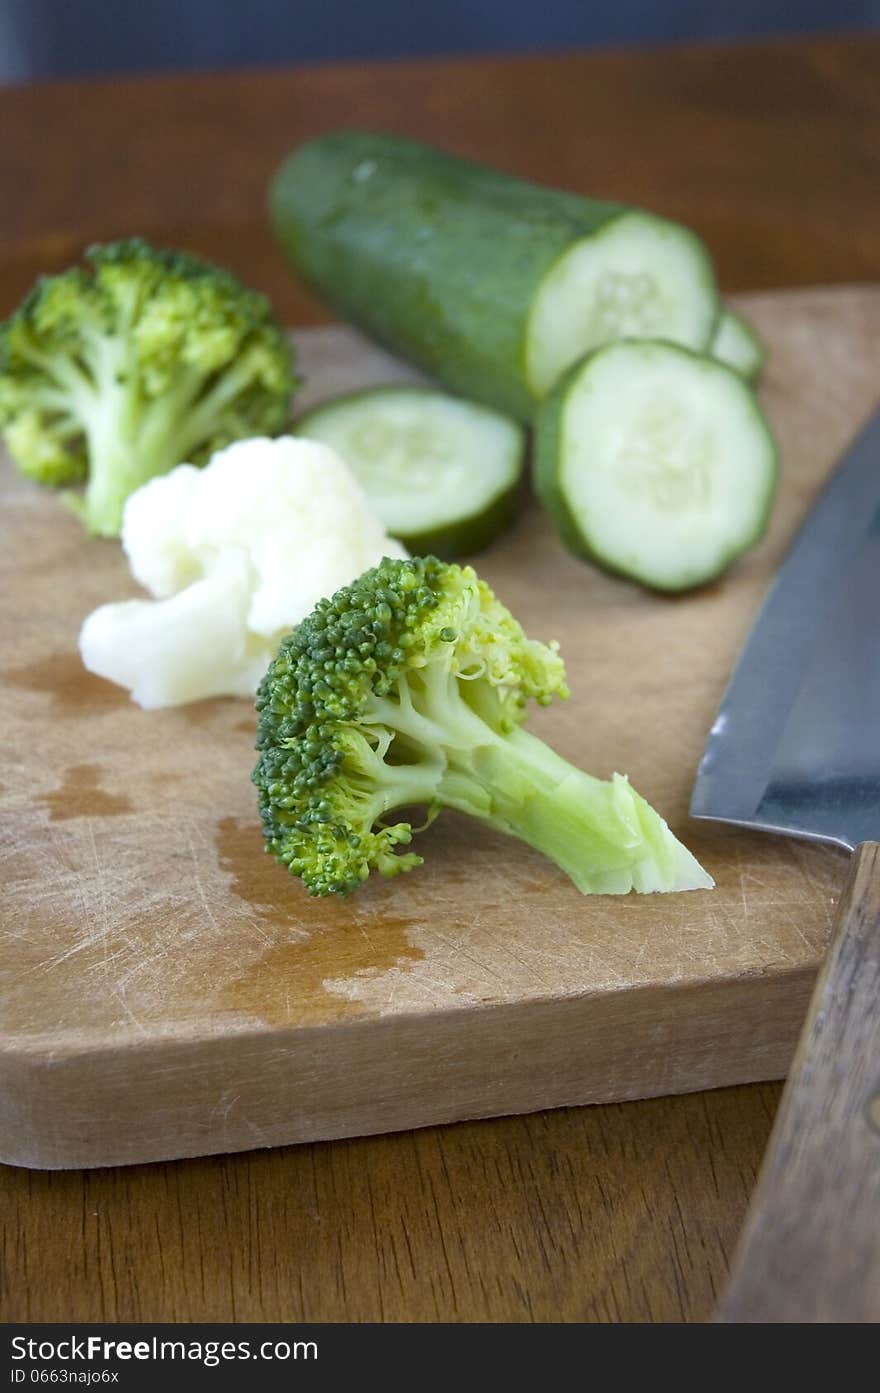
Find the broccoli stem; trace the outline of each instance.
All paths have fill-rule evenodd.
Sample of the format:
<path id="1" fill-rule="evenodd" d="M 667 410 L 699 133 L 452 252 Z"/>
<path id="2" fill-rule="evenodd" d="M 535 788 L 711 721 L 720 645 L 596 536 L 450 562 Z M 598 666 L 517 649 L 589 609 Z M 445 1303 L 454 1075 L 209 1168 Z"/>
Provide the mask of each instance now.
<path id="1" fill-rule="evenodd" d="M 115 536 L 119 533 L 125 501 L 134 490 L 157 474 L 164 473 L 177 462 L 172 442 L 165 441 L 149 450 L 123 426 L 128 403 L 120 403 L 118 411 L 110 411 L 105 401 L 96 420 L 89 421 L 86 427 L 90 464 L 87 482 L 82 497 L 68 499 L 90 532 L 97 535 Z"/>
<path id="2" fill-rule="evenodd" d="M 258 376 L 259 356 L 252 352 L 243 354 L 237 362 L 228 366 L 195 404 L 190 414 L 186 428 L 186 437 L 194 443 L 200 442 L 213 426 L 215 421 L 234 400 L 252 386 Z"/>
<path id="3" fill-rule="evenodd" d="M 674 838 L 663 821 L 622 776 L 603 782 L 570 764 L 547 745 L 521 728 L 502 736 L 489 732 L 489 741 L 472 749 L 469 754 L 449 752 L 449 764 L 436 789 L 438 802 L 480 818 L 507 834 L 514 835 L 554 861 L 582 892 L 625 893 L 631 889 L 681 889 L 695 872 L 693 860 Z"/>
<path id="4" fill-rule="evenodd" d="M 486 821 L 502 831 L 518 837 L 556 862 L 582 890 L 593 889 L 596 871 L 626 865 L 626 859 L 595 826 L 608 827 L 610 786 L 576 769 L 543 742 L 520 729 L 498 737 L 487 727 L 488 742 L 460 755 L 451 749 L 448 770 L 440 783 L 437 796 L 442 803 Z"/>
<path id="5" fill-rule="evenodd" d="M 108 356 L 102 365 L 98 388 L 81 408 L 82 424 L 87 438 L 90 462 L 87 483 L 82 497 L 70 496 L 68 500 L 92 534 L 114 536 L 119 534 L 125 501 L 133 491 L 157 475 L 164 474 L 184 459 L 189 445 L 188 408 L 204 386 L 204 373 L 182 371 L 172 388 L 157 399 L 144 402 L 137 388 L 130 384 L 121 363 Z"/>
<path id="6" fill-rule="evenodd" d="M 395 732 L 395 747 L 413 763 L 388 765 L 376 757 L 384 777 L 369 774 L 383 799 L 383 809 L 421 802 L 455 808 L 522 840 L 554 861 L 583 892 L 625 893 L 631 889 L 687 888 L 685 882 L 706 883 L 704 874 L 650 805 L 619 775 L 605 782 L 577 769 L 545 743 L 521 728 L 501 731 L 477 710 L 466 685 L 462 697 L 460 679 L 439 663 L 411 673 L 388 697 L 372 697 L 368 721 Z M 441 764 L 418 757 L 431 749 L 444 751 Z"/>

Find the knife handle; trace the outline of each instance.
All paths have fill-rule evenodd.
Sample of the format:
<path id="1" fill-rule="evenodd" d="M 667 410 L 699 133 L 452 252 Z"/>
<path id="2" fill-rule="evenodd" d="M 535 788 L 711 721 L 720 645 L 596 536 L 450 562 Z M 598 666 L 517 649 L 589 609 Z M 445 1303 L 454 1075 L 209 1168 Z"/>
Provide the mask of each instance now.
<path id="1" fill-rule="evenodd" d="M 830 948 L 821 970 L 735 1258 L 730 1282 L 715 1318 L 722 1322 L 877 1322 L 880 1318 L 880 844 L 871 842 L 856 849 L 837 913 Z"/>

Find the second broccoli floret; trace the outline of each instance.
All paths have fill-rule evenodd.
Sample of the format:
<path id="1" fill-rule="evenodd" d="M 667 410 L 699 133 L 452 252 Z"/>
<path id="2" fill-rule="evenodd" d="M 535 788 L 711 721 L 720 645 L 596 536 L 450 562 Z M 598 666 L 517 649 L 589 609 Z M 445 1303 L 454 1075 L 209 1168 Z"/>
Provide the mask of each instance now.
<path id="1" fill-rule="evenodd" d="M 318 606 L 284 641 L 257 694 L 259 760 L 255 770 L 267 850 L 303 881 L 312 895 L 348 894 L 376 870 L 389 877 L 421 864 L 422 858 L 409 850 L 413 823 L 392 817 L 399 808 L 426 807 L 429 821 L 443 806 L 460 810 L 524 841 L 553 859 L 582 892 L 618 893 L 711 887 L 712 881 L 654 811 L 619 774 L 604 782 L 583 773 L 520 727 L 530 701 L 546 704 L 567 694 L 564 666 L 555 646 L 532 640 L 472 569 L 430 559 L 387 560 Z"/>
<path id="2" fill-rule="evenodd" d="M 16 313 L 0 327 L 0 429 L 21 472 L 46 486 L 57 487 L 84 482 L 84 491 L 67 495 L 92 534 L 118 535 L 125 498 L 143 483 L 184 461 L 199 464 L 236 439 L 279 434 L 287 424 L 293 379 L 290 347 L 265 298 L 243 286 L 234 276 L 183 252 L 157 250 L 138 239 L 88 249 L 87 264 L 41 280 Z"/>

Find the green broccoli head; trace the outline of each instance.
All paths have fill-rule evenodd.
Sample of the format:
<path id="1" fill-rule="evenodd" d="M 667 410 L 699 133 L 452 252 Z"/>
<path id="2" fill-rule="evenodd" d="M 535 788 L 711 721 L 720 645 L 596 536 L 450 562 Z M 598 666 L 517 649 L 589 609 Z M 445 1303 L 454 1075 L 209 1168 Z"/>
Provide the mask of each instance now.
<path id="1" fill-rule="evenodd" d="M 264 297 L 244 287 L 234 276 L 183 252 L 158 250 L 138 238 L 88 249 L 85 265 L 40 280 L 21 306 L 0 328 L 0 427 L 10 452 L 24 475 L 54 488 L 84 482 L 82 494 L 70 496 L 90 533 L 118 535 L 125 498 L 144 482 L 182 462 L 203 463 L 215 451 L 242 437 L 279 434 L 289 421 L 289 398 L 294 384 L 290 345 Z"/>
<path id="2" fill-rule="evenodd" d="M 259 760 L 254 771 L 267 849 L 316 895 L 351 893 L 374 871 L 391 877 L 421 864 L 422 858 L 410 850 L 413 822 L 393 817 L 399 809 L 426 808 L 429 822 L 443 806 L 458 809 L 549 854 L 582 889 L 672 888 L 679 876 L 681 848 L 664 824 L 622 778 L 603 783 L 578 770 L 520 727 L 531 701 L 545 704 L 569 694 L 557 645 L 533 641 L 472 569 L 428 558 L 385 561 L 325 601 L 285 639 L 257 694 Z"/>

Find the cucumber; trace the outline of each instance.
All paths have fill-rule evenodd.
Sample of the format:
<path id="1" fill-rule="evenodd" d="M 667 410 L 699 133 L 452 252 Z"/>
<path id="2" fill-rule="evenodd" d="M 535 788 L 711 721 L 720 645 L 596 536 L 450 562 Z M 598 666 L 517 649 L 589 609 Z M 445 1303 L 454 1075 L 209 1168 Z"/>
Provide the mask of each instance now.
<path id="1" fill-rule="evenodd" d="M 710 581 L 762 537 L 772 504 L 778 471 L 776 446 L 752 390 L 736 372 L 712 359 L 663 342 L 629 340 L 604 347 L 573 367 L 538 411 L 535 444 L 535 484 L 539 496 L 571 551 L 657 591 L 680 591 Z"/>
<path id="2" fill-rule="evenodd" d="M 724 306 L 710 348 L 711 355 L 721 362 L 732 368 L 748 380 L 753 381 L 760 372 L 766 355 L 764 345 L 742 315 Z"/>
<path id="3" fill-rule="evenodd" d="M 295 425 L 294 432 L 322 442 L 336 450 L 350 464 L 387 531 L 402 541 L 411 552 L 451 559 L 483 549 L 512 523 L 524 464 L 525 438 L 521 426 L 489 408 L 416 386 L 380 387 L 332 400 L 309 411 Z"/>
<path id="4" fill-rule="evenodd" d="M 298 273 L 340 314 L 459 393 L 526 422 L 563 371 L 589 349 L 623 336 L 660 337 L 697 349 L 706 349 L 715 331 L 719 305 L 711 261 L 701 241 L 686 228 L 644 212 L 526 183 L 400 137 L 341 131 L 304 144 L 280 167 L 269 193 L 274 233 Z"/>

